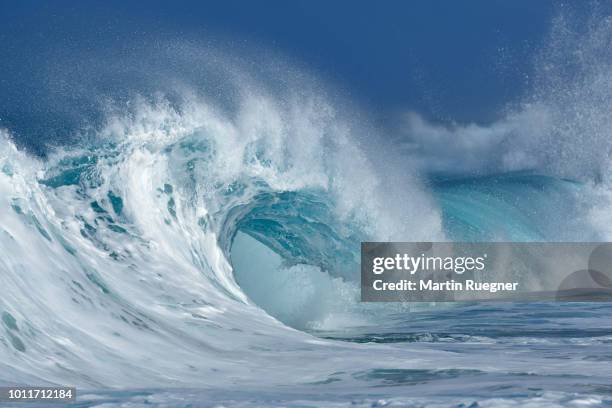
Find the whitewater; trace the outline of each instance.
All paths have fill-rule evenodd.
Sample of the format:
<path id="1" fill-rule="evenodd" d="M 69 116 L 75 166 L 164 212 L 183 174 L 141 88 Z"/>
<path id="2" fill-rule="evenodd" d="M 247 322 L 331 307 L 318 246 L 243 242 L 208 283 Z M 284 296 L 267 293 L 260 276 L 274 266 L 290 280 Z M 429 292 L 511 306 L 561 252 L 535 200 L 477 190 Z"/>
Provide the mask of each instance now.
<path id="1" fill-rule="evenodd" d="M 43 156 L 27 150 L 10 128 L 0 132 L 0 384 L 71 385 L 79 388 L 79 406 L 182 406 L 187 404 L 253 406 L 446 406 L 450 403 L 478 406 L 519 406 L 612 405 L 612 325 L 607 304 L 364 304 L 359 302 L 359 245 L 361 241 L 516 240 L 609 240 L 612 191 L 610 184 L 612 81 L 612 21 L 595 18 L 586 34 L 573 32 L 564 19 L 559 18 L 538 61 L 540 85 L 535 93 L 491 125 L 432 124 L 415 113 L 406 114 L 401 131 L 391 136 L 368 124 L 367 113 L 343 102 L 302 76 L 265 81 L 233 58 L 214 56 L 215 64 L 223 64 L 223 96 L 182 83 L 135 93 L 125 100 L 103 100 L 99 124 L 75 128 L 70 142 L 47 146 Z M 180 58 L 194 64 L 190 55 L 212 52 L 191 46 L 180 50 Z M 564 67 L 568 57 L 574 63 L 569 73 Z"/>

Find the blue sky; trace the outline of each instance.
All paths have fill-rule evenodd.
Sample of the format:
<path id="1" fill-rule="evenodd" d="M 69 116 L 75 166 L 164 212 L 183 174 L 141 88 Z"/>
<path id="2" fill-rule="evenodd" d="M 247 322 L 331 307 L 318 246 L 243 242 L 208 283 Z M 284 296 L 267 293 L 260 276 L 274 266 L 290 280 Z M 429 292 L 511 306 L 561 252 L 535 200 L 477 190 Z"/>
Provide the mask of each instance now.
<path id="1" fill-rule="evenodd" d="M 559 5 L 544 0 L 398 1 L 373 2 L 357 1 L 291 1 L 269 0 L 261 2 L 227 0 L 220 2 L 194 1 L 159 1 L 137 2 L 109 1 L 65 2 L 5 1 L 0 4 L 0 41 L 2 45 L 0 59 L 0 124 L 26 134 L 37 121 L 52 127 L 54 109 L 51 102 L 37 107 L 37 100 L 53 100 L 53 95 L 43 94 L 41 83 L 49 80 L 46 67 L 53 64 L 57 53 L 68 53 L 74 56 L 102 48 L 110 50 L 126 42 L 170 38 L 229 39 L 242 47 L 251 44 L 278 52 L 308 68 L 371 110 L 382 121 L 399 111 L 414 110 L 434 120 L 446 120 L 486 122 L 495 118 L 503 107 L 529 92 L 529 75 L 533 68 L 533 56 L 544 39 Z"/>

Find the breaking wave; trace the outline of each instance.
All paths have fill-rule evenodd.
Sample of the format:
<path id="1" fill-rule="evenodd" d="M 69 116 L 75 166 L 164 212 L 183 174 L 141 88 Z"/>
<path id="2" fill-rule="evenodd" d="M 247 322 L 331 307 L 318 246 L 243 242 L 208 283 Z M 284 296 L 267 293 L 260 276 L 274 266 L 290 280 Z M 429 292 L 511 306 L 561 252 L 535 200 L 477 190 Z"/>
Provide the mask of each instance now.
<path id="1" fill-rule="evenodd" d="M 509 240 L 567 240 L 604 239 L 610 236 L 610 173 L 612 85 L 611 19 L 597 20 L 577 42 L 565 21 L 559 18 L 537 65 L 541 81 L 533 97 L 513 108 L 500 120 L 488 125 L 433 124 L 411 113 L 397 136 L 372 128 L 355 109 L 338 109 L 339 104 L 302 79 L 284 79 L 273 86 L 228 66 L 228 74 L 215 73 L 232 91 L 231 102 L 182 83 L 170 92 L 146 91 L 123 100 L 104 103 L 101 125 L 85 127 L 72 142 L 50 147 L 43 157 L 27 153 L 7 129 L 0 137 L 0 310 L 2 318 L 0 382 L 69 383 L 89 387 L 190 386 L 315 381 L 335 370 L 367 370 L 380 364 L 369 357 L 374 346 L 387 367 L 410 352 L 380 345 L 363 345 L 316 338 L 308 332 L 374 325 L 386 316 L 417 307 L 412 305 L 364 306 L 358 302 L 359 241 L 472 239 Z M 438 366 L 432 354 L 431 368 Z"/>

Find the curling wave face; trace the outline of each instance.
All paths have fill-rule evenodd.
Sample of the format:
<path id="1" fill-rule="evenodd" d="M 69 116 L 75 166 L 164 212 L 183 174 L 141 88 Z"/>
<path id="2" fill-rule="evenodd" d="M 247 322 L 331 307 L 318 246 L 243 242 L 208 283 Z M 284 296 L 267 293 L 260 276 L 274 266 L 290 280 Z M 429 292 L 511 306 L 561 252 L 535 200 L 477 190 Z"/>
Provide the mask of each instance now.
<path id="1" fill-rule="evenodd" d="M 229 255 L 238 232 L 255 238 L 283 260 L 283 267 L 310 267 L 326 277 L 320 285 L 347 280 L 346 298 L 337 305 L 315 311 L 306 303 L 292 319 L 303 328 L 357 303 L 355 273 L 358 245 L 362 238 L 393 239 L 409 228 L 439 235 L 439 218 L 433 210 L 413 220 L 409 201 L 404 206 L 404 214 L 381 213 L 383 196 L 374 169 L 335 121 L 327 106 L 297 106 L 279 110 L 264 98 L 246 101 L 234 120 L 218 115 L 202 101 L 185 101 L 179 110 L 163 100 L 150 103 L 140 100 L 132 115 L 111 118 L 94 145 L 58 151 L 46 160 L 35 159 L 17 150 L 6 134 L 2 139 L 1 185 L 2 189 L 2 285 L 10 294 L 1 300 L 5 321 L 11 322 L 5 347 L 10 357 L 2 362 L 13 379 L 15 370 L 24 372 L 24 382 L 31 376 L 49 381 L 67 380 L 91 386 L 162 384 L 169 379 L 177 384 L 196 383 L 197 361 L 205 361 L 206 371 L 222 370 L 226 354 L 247 349 L 256 333 L 295 340 L 301 337 L 255 307 L 235 281 Z M 178 367 L 158 366 L 148 360 L 159 352 Z M 415 185 L 413 207 L 428 201 Z M 242 257 L 255 257 L 254 251 L 242 250 Z M 24 370 L 24 359 L 32 364 Z M 250 273 L 267 273 L 260 268 Z M 401 229 L 397 221 L 407 220 Z"/>

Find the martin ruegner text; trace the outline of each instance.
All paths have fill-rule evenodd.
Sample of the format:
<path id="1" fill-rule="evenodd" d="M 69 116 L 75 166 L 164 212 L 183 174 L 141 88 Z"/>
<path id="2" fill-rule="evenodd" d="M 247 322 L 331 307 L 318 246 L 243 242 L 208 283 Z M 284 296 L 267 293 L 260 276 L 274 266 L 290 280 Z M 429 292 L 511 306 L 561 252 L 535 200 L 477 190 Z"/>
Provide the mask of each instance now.
<path id="1" fill-rule="evenodd" d="M 373 289 L 377 291 L 460 291 L 483 292 L 495 293 L 502 291 L 517 291 L 518 282 L 480 282 L 469 279 L 463 282 L 458 282 L 454 280 L 450 280 L 439 282 L 431 280 L 423 280 L 413 281 L 404 279 L 396 282 L 385 282 L 382 280 L 375 280 L 373 283 Z"/>

